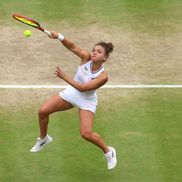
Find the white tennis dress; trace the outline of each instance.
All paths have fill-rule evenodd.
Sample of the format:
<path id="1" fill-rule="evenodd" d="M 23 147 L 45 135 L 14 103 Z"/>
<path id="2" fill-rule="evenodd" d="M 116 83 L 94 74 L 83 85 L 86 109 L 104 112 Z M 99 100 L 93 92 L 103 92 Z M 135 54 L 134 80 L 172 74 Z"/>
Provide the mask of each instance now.
<path id="1" fill-rule="evenodd" d="M 88 110 L 94 113 L 95 113 L 97 105 L 97 97 L 96 90 L 92 90 L 83 92 L 81 92 L 73 87 L 72 86 L 68 86 L 66 89 L 60 92 L 59 93 L 62 98 L 73 105 L 74 106 L 76 106 L 81 109 Z M 81 83 L 85 83 L 99 76 L 99 74 L 103 72 L 104 71 L 104 67 L 102 65 L 97 71 L 93 72 L 92 69 L 92 60 L 91 60 L 86 63 L 78 67 L 78 69 L 75 75 L 74 80 L 79 82 Z"/>

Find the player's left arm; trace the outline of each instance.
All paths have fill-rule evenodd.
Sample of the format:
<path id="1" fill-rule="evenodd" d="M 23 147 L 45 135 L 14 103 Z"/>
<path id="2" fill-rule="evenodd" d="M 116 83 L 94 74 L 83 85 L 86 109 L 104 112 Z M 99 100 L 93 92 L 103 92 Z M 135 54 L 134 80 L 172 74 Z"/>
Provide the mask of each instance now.
<path id="1" fill-rule="evenodd" d="M 55 73 L 57 76 L 58 77 L 62 79 L 69 84 L 81 92 L 89 91 L 90 90 L 94 90 L 102 86 L 108 81 L 108 77 L 106 73 L 104 72 L 103 72 L 96 78 L 86 83 L 81 83 L 77 81 L 76 81 L 72 78 L 67 75 L 58 67 L 57 68 Z"/>

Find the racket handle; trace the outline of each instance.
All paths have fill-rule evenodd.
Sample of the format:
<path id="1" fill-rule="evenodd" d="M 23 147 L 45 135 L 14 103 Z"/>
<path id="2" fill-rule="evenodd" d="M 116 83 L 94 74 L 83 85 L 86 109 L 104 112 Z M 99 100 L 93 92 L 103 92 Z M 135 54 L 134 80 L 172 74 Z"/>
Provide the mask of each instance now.
<path id="1" fill-rule="evenodd" d="M 45 32 L 46 34 L 51 36 L 51 32 L 47 31 L 49 30 L 44 30 L 44 34 Z"/>

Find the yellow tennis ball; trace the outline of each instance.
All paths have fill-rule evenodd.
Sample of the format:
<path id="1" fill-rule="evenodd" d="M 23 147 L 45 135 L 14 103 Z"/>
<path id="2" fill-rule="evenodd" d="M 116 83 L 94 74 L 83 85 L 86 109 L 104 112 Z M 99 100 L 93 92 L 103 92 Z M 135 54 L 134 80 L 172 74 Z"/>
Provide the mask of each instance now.
<path id="1" fill-rule="evenodd" d="M 31 32 L 30 30 L 25 30 L 24 33 L 25 38 L 26 37 L 30 37 L 32 33 Z"/>

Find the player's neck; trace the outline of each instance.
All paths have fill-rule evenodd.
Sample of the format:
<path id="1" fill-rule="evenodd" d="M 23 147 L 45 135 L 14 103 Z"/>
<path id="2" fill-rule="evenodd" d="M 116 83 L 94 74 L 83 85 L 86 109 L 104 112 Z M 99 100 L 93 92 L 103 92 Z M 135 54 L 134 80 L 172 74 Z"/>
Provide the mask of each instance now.
<path id="1" fill-rule="evenodd" d="M 91 66 L 91 70 L 94 72 L 98 70 L 99 70 L 102 65 L 102 62 L 92 62 Z"/>

